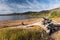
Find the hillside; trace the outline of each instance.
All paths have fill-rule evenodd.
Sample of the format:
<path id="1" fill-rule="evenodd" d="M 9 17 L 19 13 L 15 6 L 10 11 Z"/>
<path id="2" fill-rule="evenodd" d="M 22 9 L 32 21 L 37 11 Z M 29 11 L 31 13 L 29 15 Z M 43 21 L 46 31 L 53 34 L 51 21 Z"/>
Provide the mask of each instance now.
<path id="1" fill-rule="evenodd" d="M 39 17 L 48 17 L 46 16 L 53 17 L 60 17 L 60 8 L 55 8 L 57 9 L 47 10 L 36 13 L 32 13 L 30 16 L 36 17 L 34 16 Z"/>

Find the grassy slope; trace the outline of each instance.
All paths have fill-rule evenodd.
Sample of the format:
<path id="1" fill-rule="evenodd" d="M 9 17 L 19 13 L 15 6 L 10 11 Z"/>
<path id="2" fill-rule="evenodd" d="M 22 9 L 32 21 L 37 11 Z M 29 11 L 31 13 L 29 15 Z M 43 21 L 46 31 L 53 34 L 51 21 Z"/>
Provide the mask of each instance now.
<path id="1" fill-rule="evenodd" d="M 51 18 L 56 17 L 60 17 L 60 8 L 56 8 L 58 9 L 53 9 L 48 11 L 44 11 L 35 13 L 28 14 L 32 17 L 44 17 L 49 15 L 50 14 L 52 15 L 50 16 Z"/>
<path id="2" fill-rule="evenodd" d="M 60 17 L 57 18 L 57 17 L 51 19 L 54 20 L 59 23 L 60 23 Z"/>

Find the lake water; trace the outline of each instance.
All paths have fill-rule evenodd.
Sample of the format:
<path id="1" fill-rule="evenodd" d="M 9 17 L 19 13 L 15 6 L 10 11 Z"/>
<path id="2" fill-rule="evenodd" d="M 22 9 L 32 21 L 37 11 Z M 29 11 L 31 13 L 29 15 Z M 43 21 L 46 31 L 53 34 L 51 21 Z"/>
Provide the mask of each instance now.
<path id="1" fill-rule="evenodd" d="M 26 15 L 21 15 L 23 16 L 0 16 L 0 21 L 4 21 L 11 20 L 18 20 L 29 19 L 30 17 Z"/>

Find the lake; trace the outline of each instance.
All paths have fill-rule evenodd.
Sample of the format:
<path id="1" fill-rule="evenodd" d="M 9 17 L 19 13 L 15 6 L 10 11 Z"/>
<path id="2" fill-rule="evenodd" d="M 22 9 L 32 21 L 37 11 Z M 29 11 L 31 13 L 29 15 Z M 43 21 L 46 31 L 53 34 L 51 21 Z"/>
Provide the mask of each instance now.
<path id="1" fill-rule="evenodd" d="M 4 21 L 11 20 L 20 20 L 32 18 L 27 15 L 22 15 L 20 16 L 0 16 L 0 21 Z"/>

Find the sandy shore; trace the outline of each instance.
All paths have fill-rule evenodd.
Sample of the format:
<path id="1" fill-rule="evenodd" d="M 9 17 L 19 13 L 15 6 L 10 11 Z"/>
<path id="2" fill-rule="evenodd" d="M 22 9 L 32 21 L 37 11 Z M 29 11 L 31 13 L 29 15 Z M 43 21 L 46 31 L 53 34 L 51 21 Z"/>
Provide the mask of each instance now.
<path id="1" fill-rule="evenodd" d="M 17 26 L 21 26 L 23 21 L 23 24 L 28 25 L 26 24 L 31 24 L 37 22 L 38 22 L 43 18 L 31 18 L 31 19 L 19 20 L 13 20 L 2 22 L 0 22 L 0 28 L 6 27 Z"/>
<path id="2" fill-rule="evenodd" d="M 0 23 L 0 28 L 8 27 L 12 27 L 13 26 L 14 27 L 23 25 L 22 24 L 23 21 L 23 24 L 27 25 L 30 24 L 41 21 L 43 19 L 41 18 L 31 18 L 31 19 L 19 20 L 12 20 L 1 22 Z M 52 18 L 52 20 L 54 20 L 60 23 L 60 18 Z"/>

